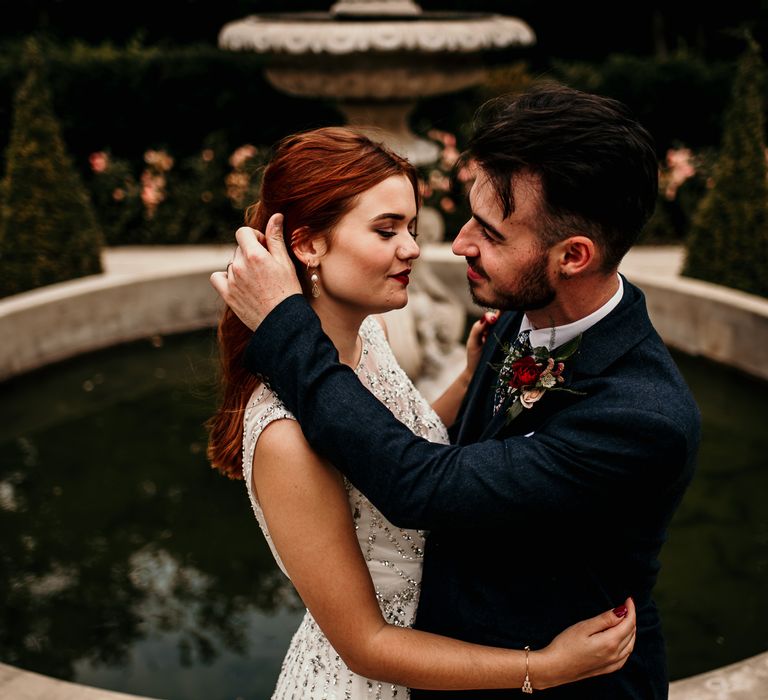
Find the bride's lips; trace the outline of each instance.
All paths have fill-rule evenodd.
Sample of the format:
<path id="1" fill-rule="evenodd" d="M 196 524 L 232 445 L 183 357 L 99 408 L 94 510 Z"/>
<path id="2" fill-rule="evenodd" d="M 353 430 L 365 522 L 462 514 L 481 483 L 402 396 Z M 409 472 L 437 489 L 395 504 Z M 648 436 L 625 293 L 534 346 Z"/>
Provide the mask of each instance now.
<path id="1" fill-rule="evenodd" d="M 398 281 L 405 286 L 409 285 L 410 278 L 409 280 L 410 270 L 404 270 L 393 275 L 390 275 L 390 277 Z"/>

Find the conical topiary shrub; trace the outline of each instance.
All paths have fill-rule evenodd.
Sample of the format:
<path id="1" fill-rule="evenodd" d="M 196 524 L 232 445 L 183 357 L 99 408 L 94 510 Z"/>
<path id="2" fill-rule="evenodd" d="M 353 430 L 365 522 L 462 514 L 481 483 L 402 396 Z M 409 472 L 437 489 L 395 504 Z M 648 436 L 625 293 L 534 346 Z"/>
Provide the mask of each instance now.
<path id="1" fill-rule="evenodd" d="M 12 127 L 6 160 L 6 174 L 0 186 L 0 297 L 52 283 L 101 272 L 100 251 L 102 239 L 88 194 L 66 151 L 58 123 L 53 113 L 50 92 L 47 87 L 41 50 L 36 41 L 30 39 L 25 48 L 27 75 L 15 97 Z"/>
<path id="2" fill-rule="evenodd" d="M 704 196 L 694 216 L 687 245 L 687 257 L 683 274 L 760 295 L 768 296 L 768 177 L 762 96 L 764 69 L 760 48 L 752 38 L 748 36 L 748 47 L 738 64 L 730 106 L 726 114 L 721 149 L 714 171 L 712 186 Z"/>

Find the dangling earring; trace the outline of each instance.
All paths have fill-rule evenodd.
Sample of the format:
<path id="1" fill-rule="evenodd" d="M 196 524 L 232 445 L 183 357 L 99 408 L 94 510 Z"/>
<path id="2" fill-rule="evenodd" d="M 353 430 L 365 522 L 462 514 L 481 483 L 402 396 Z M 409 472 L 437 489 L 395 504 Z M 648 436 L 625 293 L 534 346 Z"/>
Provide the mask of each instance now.
<path id="1" fill-rule="evenodd" d="M 310 265 L 308 262 L 307 266 L 307 270 L 310 275 L 311 289 L 311 293 L 314 298 L 318 298 L 320 295 L 319 280 L 319 276 L 317 273 L 316 268 L 312 269 L 311 270 Z"/>

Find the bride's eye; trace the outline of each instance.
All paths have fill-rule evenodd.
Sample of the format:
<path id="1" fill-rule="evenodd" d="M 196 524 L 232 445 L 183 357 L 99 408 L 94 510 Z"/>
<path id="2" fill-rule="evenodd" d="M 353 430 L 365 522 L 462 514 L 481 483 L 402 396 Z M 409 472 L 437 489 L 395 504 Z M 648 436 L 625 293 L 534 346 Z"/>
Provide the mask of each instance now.
<path id="1" fill-rule="evenodd" d="M 388 239 L 394 237 L 396 234 L 393 230 L 376 229 L 376 232 L 381 236 Z"/>

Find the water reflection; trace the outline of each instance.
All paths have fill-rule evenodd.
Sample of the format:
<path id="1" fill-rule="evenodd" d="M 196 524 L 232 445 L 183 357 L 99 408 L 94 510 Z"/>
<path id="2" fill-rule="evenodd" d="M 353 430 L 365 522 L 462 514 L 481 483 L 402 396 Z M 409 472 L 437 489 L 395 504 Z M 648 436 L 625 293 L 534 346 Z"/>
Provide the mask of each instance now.
<path id="1" fill-rule="evenodd" d="M 276 568 L 251 512 L 242 483 L 225 480 L 209 469 L 204 455 L 205 433 L 202 427 L 214 404 L 212 332 L 130 345 L 85 357 L 0 385 L 0 600 L 0 661 L 62 678 L 170 700 L 258 700 L 268 696 L 302 610 L 294 592 Z M 768 386 L 704 362 L 677 357 L 704 411 L 704 441 L 699 471 L 673 523 L 657 592 L 668 639 L 672 677 L 686 676 L 768 649 L 768 632 L 756 621 L 768 619 L 768 513 L 763 502 L 768 485 L 765 456 L 768 452 Z"/>
<path id="2" fill-rule="evenodd" d="M 670 650 L 670 669 L 675 677 L 683 677 L 742 659 L 768 649 L 768 630 L 763 623 L 768 617 L 768 517 L 765 500 L 768 489 L 768 472 L 766 461 L 768 453 L 768 384 L 706 361 L 674 355 L 703 411 L 703 437 L 697 474 L 670 528 L 670 538 L 662 553 L 662 571 L 656 593 Z"/>
<path id="3" fill-rule="evenodd" d="M 299 605 L 292 588 L 275 568 L 252 515 L 241 483 L 226 481 L 210 470 L 205 459 L 203 423 L 212 406 L 210 335 L 171 339 L 162 350 L 146 344 L 95 355 L 4 385 L 0 409 L 0 597 L 4 602 L 0 627 L 0 657 L 5 662 L 66 679 L 85 681 L 83 669 L 131 666 L 138 643 L 148 641 L 164 647 L 165 667 L 211 667 L 222 653 L 246 656 L 251 626 L 260 618 L 280 612 L 295 618 Z M 285 621 L 280 643 L 284 651 L 293 623 Z M 168 659 L 167 646 L 175 647 L 175 660 Z M 127 687 L 134 692 L 150 694 L 150 690 Z M 275 665 L 265 674 L 275 679 Z"/>

